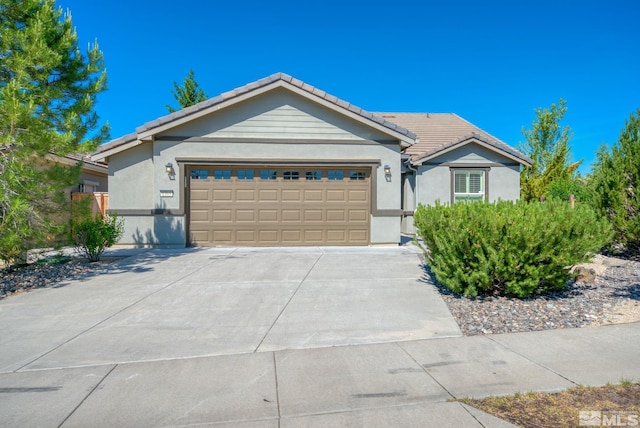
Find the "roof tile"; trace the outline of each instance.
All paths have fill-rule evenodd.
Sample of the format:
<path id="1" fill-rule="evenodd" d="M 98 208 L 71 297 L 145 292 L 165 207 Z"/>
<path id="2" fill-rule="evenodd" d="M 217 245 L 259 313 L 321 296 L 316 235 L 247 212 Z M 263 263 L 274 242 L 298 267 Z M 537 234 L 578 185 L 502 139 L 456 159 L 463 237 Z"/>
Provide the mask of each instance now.
<path id="1" fill-rule="evenodd" d="M 477 139 L 525 162 L 532 162 L 529 158 L 514 148 L 510 146 L 455 114 L 451 113 L 386 113 L 375 113 L 384 119 L 392 122 L 415 133 L 418 142 L 412 146 L 406 149 L 405 153 L 409 154 L 414 160 L 435 154 L 441 151 L 472 138 Z"/>

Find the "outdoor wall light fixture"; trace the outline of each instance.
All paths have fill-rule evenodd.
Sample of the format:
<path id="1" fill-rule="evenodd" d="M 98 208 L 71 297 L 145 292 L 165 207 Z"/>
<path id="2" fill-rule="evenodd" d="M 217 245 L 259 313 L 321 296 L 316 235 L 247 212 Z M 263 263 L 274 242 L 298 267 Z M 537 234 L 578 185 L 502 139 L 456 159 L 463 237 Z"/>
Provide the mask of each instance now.
<path id="1" fill-rule="evenodd" d="M 172 163 L 167 163 L 165 166 L 165 170 L 166 172 L 170 177 L 175 175 L 175 171 Z"/>
<path id="2" fill-rule="evenodd" d="M 384 171 L 386 181 L 390 182 L 391 180 L 391 167 L 388 165 L 384 165 L 383 169 Z"/>

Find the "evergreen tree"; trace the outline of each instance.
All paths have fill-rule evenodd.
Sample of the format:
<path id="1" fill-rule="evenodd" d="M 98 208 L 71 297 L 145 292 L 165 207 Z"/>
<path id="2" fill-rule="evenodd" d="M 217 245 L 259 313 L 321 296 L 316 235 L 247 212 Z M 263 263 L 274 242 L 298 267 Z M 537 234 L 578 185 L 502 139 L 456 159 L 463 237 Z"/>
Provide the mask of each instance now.
<path id="1" fill-rule="evenodd" d="M 61 230 L 60 214 L 64 203 L 63 193 L 65 188 L 77 182 L 79 167 L 67 168 L 45 160 L 49 153 L 60 155 L 90 151 L 108 136 L 107 124 L 93 135 L 88 135 L 96 128 L 98 117 L 94 110 L 96 95 L 106 89 L 106 74 L 103 63 L 103 56 L 96 43 L 89 46 L 85 55 L 79 50 L 77 36 L 70 13 L 64 13 L 55 4 L 55 0 L 0 0 L 0 258 L 7 260 L 23 257 L 27 250 L 46 243 Z"/>
<path id="2" fill-rule="evenodd" d="M 640 108 L 635 113 L 631 114 L 624 128 L 621 133 L 617 144 L 614 144 L 610 151 L 603 147 L 597 154 L 597 161 L 592 172 L 591 183 L 594 192 L 595 204 L 596 209 L 610 220 L 616 233 L 615 241 L 633 255 L 638 256 L 640 248 Z"/>
<path id="3" fill-rule="evenodd" d="M 202 88 L 200 88 L 194 77 L 194 72 L 191 68 L 187 77 L 184 78 L 182 87 L 174 81 L 173 84 L 175 89 L 171 91 L 174 97 L 180 106 L 181 109 L 194 105 L 207 99 L 207 96 Z M 170 113 L 177 111 L 172 106 L 166 105 L 166 107 Z"/>
<path id="4" fill-rule="evenodd" d="M 526 141 L 520 145 L 520 150 L 534 161 L 532 166 L 523 168 L 521 175 L 521 197 L 527 201 L 538 200 L 543 197 L 547 197 L 550 188 L 554 181 L 574 178 L 574 174 L 581 162 L 569 163 L 570 147 L 568 143 L 571 138 L 569 127 L 560 125 L 566 111 L 566 101 L 560 98 L 558 105 L 552 104 L 550 108 L 536 109 L 536 117 L 530 130 L 521 130 Z"/>

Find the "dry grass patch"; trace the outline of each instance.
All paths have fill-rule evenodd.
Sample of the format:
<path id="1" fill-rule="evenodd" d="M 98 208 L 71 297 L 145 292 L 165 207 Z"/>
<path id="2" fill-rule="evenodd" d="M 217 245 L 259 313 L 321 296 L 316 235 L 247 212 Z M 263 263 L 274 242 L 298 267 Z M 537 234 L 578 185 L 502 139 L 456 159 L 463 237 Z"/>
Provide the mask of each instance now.
<path id="1" fill-rule="evenodd" d="M 556 393 L 520 393 L 512 396 L 494 397 L 489 397 L 482 399 L 461 399 L 460 401 L 516 425 L 526 428 L 553 427 L 579 427 L 579 417 L 581 411 L 601 411 L 608 417 L 616 412 L 622 412 L 620 422 L 625 423 L 629 422 L 629 426 L 638 425 L 640 412 L 640 383 L 635 383 L 628 381 L 623 381 L 615 386 L 610 384 L 600 387 L 587 387 L 581 386 Z"/>

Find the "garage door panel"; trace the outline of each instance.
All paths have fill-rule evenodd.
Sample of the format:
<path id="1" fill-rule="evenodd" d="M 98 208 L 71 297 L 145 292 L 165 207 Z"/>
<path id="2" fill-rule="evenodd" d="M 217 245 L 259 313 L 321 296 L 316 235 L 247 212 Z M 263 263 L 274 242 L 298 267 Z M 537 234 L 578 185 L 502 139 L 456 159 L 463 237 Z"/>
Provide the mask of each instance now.
<path id="1" fill-rule="evenodd" d="M 360 243 L 368 242 L 368 230 L 360 229 L 352 229 L 350 230 L 349 231 L 349 240 L 352 242 L 362 242 Z"/>
<path id="2" fill-rule="evenodd" d="M 323 221 L 323 210 L 321 209 L 308 209 L 304 210 L 304 221 L 309 222 L 319 221 Z"/>
<path id="3" fill-rule="evenodd" d="M 349 222 L 368 222 L 368 220 L 369 214 L 367 210 L 361 210 L 351 209 L 353 210 L 349 210 Z"/>
<path id="4" fill-rule="evenodd" d="M 213 242 L 223 244 L 228 244 L 233 243 L 233 235 L 232 231 L 228 230 L 214 230 L 212 234 L 212 236 Z"/>
<path id="5" fill-rule="evenodd" d="M 213 202 L 226 201 L 232 201 L 233 191 L 229 189 L 213 189 L 212 194 L 212 200 Z"/>
<path id="6" fill-rule="evenodd" d="M 327 190 L 327 201 L 330 202 L 346 202 L 347 200 L 347 196 L 345 190 L 339 189 L 337 190 Z"/>
<path id="7" fill-rule="evenodd" d="M 227 223 L 232 221 L 232 211 L 231 209 L 227 209 L 217 210 L 214 209 L 212 213 L 212 218 L 214 222 L 223 222 Z"/>
<path id="8" fill-rule="evenodd" d="M 258 199 L 260 202 L 265 201 L 277 201 L 278 199 L 278 191 L 274 189 L 262 189 L 264 190 L 259 190 L 259 199 Z"/>
<path id="9" fill-rule="evenodd" d="M 349 190 L 348 194 L 348 198 L 350 202 L 364 202 L 368 201 L 368 192 L 365 190 Z"/>
<path id="10" fill-rule="evenodd" d="M 263 244 L 278 244 L 279 242 L 279 235 L 277 230 L 259 230 L 258 236 L 259 238 L 259 242 Z"/>
<path id="11" fill-rule="evenodd" d="M 301 211 L 298 209 L 283 209 L 282 212 L 282 222 L 300 222 L 301 216 Z"/>
<path id="12" fill-rule="evenodd" d="M 203 201 L 208 202 L 209 200 L 209 190 L 207 189 L 192 189 L 191 194 L 191 200 L 194 201 Z"/>
<path id="13" fill-rule="evenodd" d="M 192 231 L 191 236 L 192 234 L 192 240 L 196 243 L 206 243 L 210 241 L 209 232 L 207 231 Z"/>
<path id="14" fill-rule="evenodd" d="M 235 234 L 236 243 L 240 244 L 249 245 L 255 244 L 257 242 L 256 231 L 254 230 L 237 230 Z"/>
<path id="15" fill-rule="evenodd" d="M 345 210 L 343 209 L 328 209 L 326 212 L 326 217 L 328 222 L 344 222 L 346 218 Z"/>
<path id="16" fill-rule="evenodd" d="M 312 230 L 304 230 L 304 241 L 307 243 L 323 243 L 323 231 L 321 230 L 314 230 L 310 229 Z"/>
<path id="17" fill-rule="evenodd" d="M 321 202 L 325 199 L 323 199 L 324 192 L 321 188 L 316 190 L 304 190 L 304 201 L 307 202 Z"/>
<path id="18" fill-rule="evenodd" d="M 286 190 L 282 190 L 282 201 L 285 202 L 301 202 L 302 200 L 302 191 L 297 189 L 289 190 L 284 189 Z"/>
<path id="19" fill-rule="evenodd" d="M 256 211 L 253 209 L 237 209 L 236 212 L 236 216 L 235 218 L 236 222 L 254 222 L 256 218 Z"/>
<path id="20" fill-rule="evenodd" d="M 282 243 L 293 245 L 302 243 L 303 242 L 302 237 L 302 231 L 300 230 L 283 230 L 282 233 Z"/>
<path id="21" fill-rule="evenodd" d="M 191 213 L 191 221 L 194 222 L 204 222 L 208 223 L 209 221 L 209 210 L 192 210 Z"/>
<path id="22" fill-rule="evenodd" d="M 259 209 L 259 221 L 262 222 L 277 222 L 278 220 L 278 210 L 274 209 L 266 210 L 261 209 L 260 211 Z"/>
<path id="23" fill-rule="evenodd" d="M 239 201 L 247 201 L 254 202 L 256 198 L 256 191 L 253 189 L 238 189 L 236 192 L 236 200 Z"/>
<path id="24" fill-rule="evenodd" d="M 328 230 L 327 233 L 327 242 L 336 244 L 346 242 L 346 231 L 341 229 L 337 229 L 339 230 Z"/>
<path id="25" fill-rule="evenodd" d="M 261 169 L 219 166 L 208 170 L 230 171 L 224 179 L 213 179 L 213 172 L 209 172 L 209 179 L 199 179 L 200 174 L 189 174 L 192 178 L 189 184 L 189 227 L 191 244 L 198 245 L 364 245 L 369 244 L 370 210 L 370 175 L 366 169 L 360 169 L 360 174 L 353 175 L 354 168 L 343 169 L 332 167 L 299 168 L 295 167 L 271 167 L 266 175 Z M 245 171 L 253 169 L 255 178 L 248 178 Z M 194 168 L 196 173 L 204 167 Z M 350 179 L 355 176 L 363 178 Z"/>

